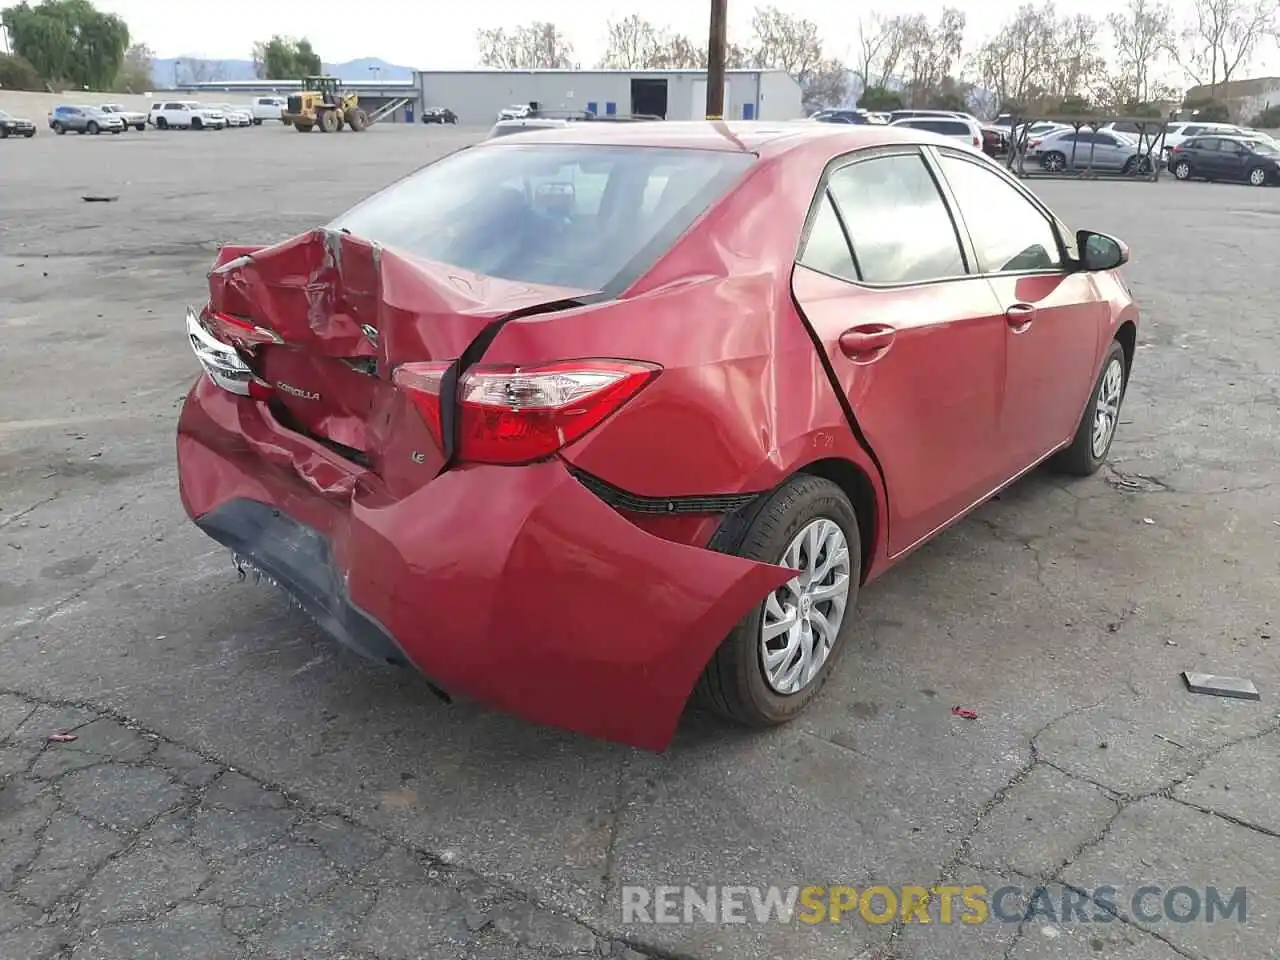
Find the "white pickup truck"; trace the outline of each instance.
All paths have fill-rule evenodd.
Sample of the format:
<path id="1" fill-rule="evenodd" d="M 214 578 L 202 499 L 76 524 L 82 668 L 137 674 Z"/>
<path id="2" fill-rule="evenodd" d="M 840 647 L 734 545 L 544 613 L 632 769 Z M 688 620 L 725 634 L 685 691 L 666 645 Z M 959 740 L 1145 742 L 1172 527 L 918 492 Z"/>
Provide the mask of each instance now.
<path id="1" fill-rule="evenodd" d="M 144 131 L 147 124 L 147 113 L 131 110 L 119 104 L 101 104 L 100 109 L 105 113 L 117 116 L 122 120 L 125 129 L 133 128 L 139 131 Z"/>

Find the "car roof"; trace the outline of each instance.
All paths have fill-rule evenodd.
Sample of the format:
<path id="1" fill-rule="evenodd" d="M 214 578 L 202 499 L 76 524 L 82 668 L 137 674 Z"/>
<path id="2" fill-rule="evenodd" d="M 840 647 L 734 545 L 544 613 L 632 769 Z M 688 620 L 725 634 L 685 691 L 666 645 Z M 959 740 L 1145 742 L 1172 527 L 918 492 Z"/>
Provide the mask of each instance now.
<path id="1" fill-rule="evenodd" d="M 832 154 L 882 145 L 945 142 L 945 138 L 938 138 L 914 128 L 885 125 L 861 125 L 809 123 L 771 123 L 764 121 L 656 121 L 619 124 L 585 122 L 527 132 L 484 142 L 477 147 L 503 146 L 521 143 L 551 143 L 715 150 L 775 156 L 821 141 L 830 141 Z"/>

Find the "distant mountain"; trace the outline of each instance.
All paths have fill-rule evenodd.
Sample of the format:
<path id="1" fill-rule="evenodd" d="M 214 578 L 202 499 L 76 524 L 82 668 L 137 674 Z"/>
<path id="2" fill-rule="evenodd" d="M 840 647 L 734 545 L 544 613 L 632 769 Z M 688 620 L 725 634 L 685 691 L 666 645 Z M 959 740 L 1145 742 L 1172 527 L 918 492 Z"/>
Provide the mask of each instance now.
<path id="1" fill-rule="evenodd" d="M 211 60 L 192 56 L 153 60 L 152 81 L 159 88 L 170 88 L 176 83 L 187 83 L 209 81 L 247 81 L 257 78 L 252 60 Z M 408 81 L 415 78 L 417 72 L 414 68 L 392 64 L 378 58 L 361 58 L 341 63 L 322 65 L 326 73 L 347 82 L 362 80 Z"/>

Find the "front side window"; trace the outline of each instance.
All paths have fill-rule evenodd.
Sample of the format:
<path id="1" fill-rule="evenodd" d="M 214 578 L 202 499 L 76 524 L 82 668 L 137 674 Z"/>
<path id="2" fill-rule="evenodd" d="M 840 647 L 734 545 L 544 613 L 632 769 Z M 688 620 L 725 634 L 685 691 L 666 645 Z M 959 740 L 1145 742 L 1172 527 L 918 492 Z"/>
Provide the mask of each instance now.
<path id="1" fill-rule="evenodd" d="M 875 157 L 845 166 L 831 176 L 829 188 L 846 226 L 863 280 L 872 283 L 919 283 L 963 275 L 967 270 L 953 222 L 932 176 L 919 153 Z"/>
<path id="2" fill-rule="evenodd" d="M 973 243 L 981 271 L 989 273 L 1058 270 L 1063 266 L 1056 232 L 1045 215 L 1013 186 L 990 168 L 950 154 L 942 154 L 941 164 Z"/>
<path id="3" fill-rule="evenodd" d="M 754 162 L 754 155 L 739 152 L 556 144 L 505 143 L 462 150 L 426 167 L 369 199 L 334 221 L 330 227 L 430 260 L 502 279 L 596 291 L 616 289 L 649 268 Z"/>

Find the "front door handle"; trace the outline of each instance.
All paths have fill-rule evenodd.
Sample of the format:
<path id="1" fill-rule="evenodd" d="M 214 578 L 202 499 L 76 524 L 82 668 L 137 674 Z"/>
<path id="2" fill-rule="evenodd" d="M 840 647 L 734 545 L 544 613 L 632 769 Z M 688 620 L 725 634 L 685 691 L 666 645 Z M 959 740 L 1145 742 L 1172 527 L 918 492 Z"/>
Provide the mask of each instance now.
<path id="1" fill-rule="evenodd" d="M 1005 313 L 1007 324 L 1016 331 L 1024 330 L 1029 326 L 1036 316 L 1036 307 L 1026 303 L 1016 303 L 1008 308 Z"/>
<path id="2" fill-rule="evenodd" d="M 849 358 L 856 361 L 867 361 L 878 358 L 892 343 L 896 335 L 895 329 L 884 324 L 865 324 L 850 329 L 841 334 L 838 341 L 841 351 Z"/>

